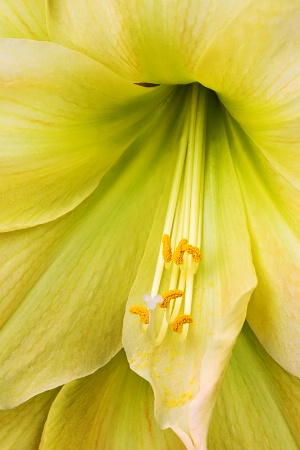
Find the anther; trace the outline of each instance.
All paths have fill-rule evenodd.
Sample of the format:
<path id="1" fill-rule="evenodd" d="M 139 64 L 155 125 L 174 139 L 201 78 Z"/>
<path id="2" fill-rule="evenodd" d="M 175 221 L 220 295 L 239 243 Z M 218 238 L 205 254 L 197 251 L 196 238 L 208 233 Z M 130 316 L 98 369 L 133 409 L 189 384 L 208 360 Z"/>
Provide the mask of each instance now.
<path id="1" fill-rule="evenodd" d="M 162 308 L 167 308 L 169 305 L 171 300 L 174 299 L 178 298 L 183 296 L 184 292 L 178 289 L 174 289 L 174 290 L 167 291 L 162 294 L 163 302 L 162 302 L 158 305 Z"/>
<path id="2" fill-rule="evenodd" d="M 149 312 L 147 308 L 142 306 L 133 306 L 129 308 L 129 312 L 133 314 L 136 314 L 140 316 L 141 320 L 144 324 L 149 324 Z"/>
<path id="3" fill-rule="evenodd" d="M 189 324 L 193 322 L 193 320 L 191 316 L 190 315 L 182 314 L 176 317 L 172 324 L 172 330 L 180 334 L 183 330 L 183 325 L 188 323 Z"/>
<path id="4" fill-rule="evenodd" d="M 162 242 L 163 246 L 162 251 L 163 258 L 165 263 L 168 263 L 172 261 L 172 253 L 171 240 L 169 235 L 165 234 L 162 238 Z"/>
<path id="5" fill-rule="evenodd" d="M 199 263 L 202 259 L 202 254 L 199 248 L 195 246 L 193 246 L 189 244 L 188 244 L 184 246 L 184 250 L 189 254 L 192 255 L 192 261 L 196 263 Z"/>
<path id="6" fill-rule="evenodd" d="M 173 259 L 175 264 L 178 265 L 182 265 L 183 263 L 183 258 L 185 250 L 186 245 L 187 247 L 188 240 L 186 239 L 181 239 L 178 245 L 175 250 Z"/>

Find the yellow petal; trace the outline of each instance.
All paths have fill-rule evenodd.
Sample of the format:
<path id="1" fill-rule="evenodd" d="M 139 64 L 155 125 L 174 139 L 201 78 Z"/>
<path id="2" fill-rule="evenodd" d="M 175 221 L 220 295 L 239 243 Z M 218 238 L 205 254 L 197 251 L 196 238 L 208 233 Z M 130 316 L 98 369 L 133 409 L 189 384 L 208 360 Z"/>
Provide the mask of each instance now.
<path id="1" fill-rule="evenodd" d="M 46 17 L 45 4 L 44 0 L 1 0 L 0 12 L 0 37 L 15 38 L 24 38 L 38 40 L 49 40 L 46 25 Z"/>
<path id="2" fill-rule="evenodd" d="M 206 52 L 208 47 L 217 37 L 221 37 L 223 33 L 234 21 L 246 8 L 250 1 L 238 2 L 231 0 L 226 2 L 226 9 L 222 1 L 206 2 L 183 0 L 175 2 L 171 0 L 131 0 L 124 2 L 106 0 L 99 2 L 95 0 L 80 0 L 75 3 L 71 0 L 52 0 L 47 2 L 48 6 L 48 14 L 49 32 L 51 40 L 58 42 L 87 54 L 126 78 L 136 81 L 146 81 L 154 83 L 186 83 L 197 80 L 195 67 Z"/>
<path id="3" fill-rule="evenodd" d="M 150 228 L 157 208 L 157 201 L 165 184 L 171 181 L 165 167 L 173 167 L 174 161 L 173 145 L 176 141 L 177 107 L 174 112 L 166 104 L 159 114 L 152 119 L 149 131 L 133 144 L 119 161 L 104 178 L 95 192 L 72 212 L 50 223 L 1 235 L 0 243 L 1 265 L 0 269 L 1 289 L 0 403 L 1 407 L 12 407 L 40 392 L 93 372 L 108 361 L 121 347 L 121 331 L 125 304 L 149 235 Z M 180 110 L 180 97 L 176 96 L 178 106 Z"/>
<path id="4" fill-rule="evenodd" d="M 48 3 L 48 15 L 50 38 L 55 41 L 84 52 L 126 78 L 136 81 L 177 84 L 196 81 L 217 92 L 225 106 L 257 144 L 261 145 L 265 154 L 286 177 L 299 188 L 300 162 L 299 158 L 300 82 L 299 44 L 300 36 L 300 10 L 297 2 L 283 2 L 279 0 L 269 0 L 262 2 L 247 0 L 240 2 L 233 0 L 227 1 L 225 6 L 222 0 L 212 2 L 160 0 L 156 1 L 130 0 L 125 2 L 88 0 L 78 0 L 75 7 L 73 0 L 55 0 Z"/>
<path id="5" fill-rule="evenodd" d="M 174 449 L 183 450 L 184 446 L 180 442 L 178 438 L 171 430 L 161 431 L 155 421 L 153 413 L 153 396 L 150 385 L 130 370 L 123 351 L 110 362 L 92 375 L 70 383 L 64 386 L 51 409 L 44 430 L 40 450 L 63 450 L 67 448 L 73 449 L 100 450 L 104 449 L 115 450 L 137 449 L 150 450 L 156 449 L 163 450 Z"/>
<path id="6" fill-rule="evenodd" d="M 262 348 L 248 326 L 244 326 L 243 330 L 238 339 L 220 391 L 215 410 L 213 415 L 208 438 L 208 448 L 214 450 L 238 450 L 243 449 L 247 450 L 258 449 L 295 450 L 299 449 L 300 441 L 299 431 L 300 427 L 300 380 L 284 371 Z"/>
<path id="7" fill-rule="evenodd" d="M 0 411 L 0 448 L 4 450 L 8 449 L 13 450 L 30 450 L 39 448 L 39 445 L 44 425 L 51 405 L 59 391 L 59 388 L 58 388 L 39 395 L 33 398 L 12 410 Z"/>
<path id="8" fill-rule="evenodd" d="M 297 2 L 283 2 L 279 0 L 268 0 L 263 2 L 253 1 L 230 25 L 223 33 L 216 33 L 216 38 L 199 63 L 197 69 L 197 80 L 216 92 L 227 109 L 259 147 L 275 168 L 300 189 L 300 130 L 299 126 L 300 116 L 300 65 L 299 50 L 300 30 L 299 26 L 300 10 Z"/>
<path id="9" fill-rule="evenodd" d="M 73 209 L 95 189 L 103 175 L 126 149 L 149 124 L 151 115 L 170 93 L 170 88 L 146 89 L 124 81 L 88 57 L 51 43 L 33 41 L 4 39 L 0 44 L 0 191 L 1 229 L 5 231 L 34 225 L 50 221 Z"/>
<path id="10" fill-rule="evenodd" d="M 138 320 L 129 313 L 125 316 L 123 340 L 131 368 L 150 382 L 154 390 L 156 419 L 162 428 L 171 427 L 178 435 L 189 449 L 204 449 L 209 422 L 217 392 L 233 346 L 245 319 L 247 305 L 252 291 L 256 284 L 256 279 L 253 268 L 244 207 L 231 157 L 220 106 L 213 93 L 209 93 L 209 111 L 207 117 L 207 137 L 205 151 L 206 155 L 203 222 L 203 260 L 200 264 L 196 275 L 191 315 L 194 321 L 189 327 L 186 341 L 182 342 L 177 334 L 169 332 L 159 346 L 153 346 L 147 332 L 142 331 Z M 163 204 L 149 239 L 147 247 L 129 298 L 128 307 L 141 302 L 143 294 L 150 292 L 156 260 L 156 252 L 159 248 L 163 224 L 165 203 Z"/>
<path id="11" fill-rule="evenodd" d="M 294 375 L 300 376 L 300 305 L 299 301 L 300 283 L 300 263 L 299 259 L 300 251 L 300 234 L 299 230 L 300 212 L 300 193 L 296 188 L 277 172 L 260 150 L 253 143 L 245 153 L 243 141 L 243 133 L 235 122 L 229 118 L 228 123 L 228 131 L 232 145 L 232 153 L 243 194 L 246 208 L 254 262 L 258 279 L 258 285 L 252 296 L 248 311 L 248 318 L 250 325 L 262 344 L 275 360 Z"/>

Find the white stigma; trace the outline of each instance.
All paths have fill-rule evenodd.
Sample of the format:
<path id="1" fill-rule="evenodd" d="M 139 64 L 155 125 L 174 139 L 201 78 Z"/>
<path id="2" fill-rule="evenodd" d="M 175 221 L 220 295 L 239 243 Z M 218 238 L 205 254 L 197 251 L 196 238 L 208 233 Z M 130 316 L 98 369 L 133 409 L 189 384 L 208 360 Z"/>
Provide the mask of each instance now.
<path id="1" fill-rule="evenodd" d="M 157 294 L 156 295 L 152 297 L 151 294 L 146 294 L 142 296 L 144 300 L 147 304 L 147 308 L 150 310 L 154 310 L 155 309 L 157 304 L 163 302 L 163 298 L 161 295 Z"/>

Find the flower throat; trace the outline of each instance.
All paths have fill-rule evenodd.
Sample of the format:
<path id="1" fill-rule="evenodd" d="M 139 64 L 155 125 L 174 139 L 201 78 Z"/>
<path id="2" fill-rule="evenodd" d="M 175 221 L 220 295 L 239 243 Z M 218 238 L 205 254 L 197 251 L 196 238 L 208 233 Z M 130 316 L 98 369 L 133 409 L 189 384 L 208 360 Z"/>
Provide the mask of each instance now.
<path id="1" fill-rule="evenodd" d="M 203 88 L 197 83 L 190 85 L 187 100 L 187 106 L 173 180 L 157 262 L 152 285 L 151 293 L 142 295 L 146 306 L 132 306 L 129 311 L 140 316 L 141 324 L 141 332 L 148 333 L 153 345 L 159 346 L 169 332 L 175 332 L 179 334 L 181 342 L 186 339 L 189 328 L 193 324 L 192 312 L 194 277 L 202 257 L 201 250 L 203 201 L 205 152 L 205 124 L 207 96 L 207 90 Z M 163 292 L 159 291 L 164 270 L 170 270 L 169 289 Z M 165 313 L 161 316 L 161 307 Z"/>

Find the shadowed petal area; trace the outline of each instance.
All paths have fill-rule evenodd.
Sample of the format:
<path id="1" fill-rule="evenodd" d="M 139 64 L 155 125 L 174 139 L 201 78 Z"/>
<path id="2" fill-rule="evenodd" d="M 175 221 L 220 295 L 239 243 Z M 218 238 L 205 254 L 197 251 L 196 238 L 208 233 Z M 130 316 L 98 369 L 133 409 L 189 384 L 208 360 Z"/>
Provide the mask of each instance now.
<path id="1" fill-rule="evenodd" d="M 17 38 L 24 38 L 38 40 L 49 40 L 48 36 L 46 24 L 45 0 L 1 0 L 0 29 L 0 37 Z"/>
<path id="2" fill-rule="evenodd" d="M 0 411 L 0 448 L 4 450 L 8 449 L 15 450 L 29 450 L 38 449 L 44 426 L 50 408 L 52 403 L 59 392 L 59 388 L 45 392 L 37 396 L 32 398 L 26 402 L 11 410 Z"/>
<path id="3" fill-rule="evenodd" d="M 207 135 L 204 148 L 206 161 L 204 176 L 204 192 L 202 244 L 203 257 L 195 277 L 191 313 L 193 321 L 189 328 L 186 340 L 181 341 L 180 336 L 170 329 L 160 345 L 154 346 L 150 340 L 148 332 L 140 330 L 139 320 L 129 313 L 125 315 L 123 338 L 124 345 L 131 368 L 150 382 L 153 388 L 155 397 L 155 412 L 158 422 L 162 428 L 170 427 L 177 433 L 188 449 L 206 449 L 206 439 L 210 418 L 217 393 L 235 341 L 245 319 L 247 306 L 251 293 L 256 284 L 256 279 L 253 267 L 244 207 L 229 148 L 220 104 L 213 93 L 209 93 L 207 120 Z M 143 293 L 150 292 L 155 268 L 155 259 L 161 238 L 164 216 L 163 206 L 161 207 L 135 281 L 129 297 L 128 306 L 140 304 Z M 168 278 L 162 281 L 161 291 L 167 290 L 165 284 L 169 282 Z"/>
<path id="4" fill-rule="evenodd" d="M 184 99 L 180 93 L 152 119 L 149 131 L 136 141 L 104 178 L 95 192 L 72 212 L 51 223 L 1 235 L 0 243 L 1 261 L 1 292 L 0 403 L 2 408 L 13 407 L 40 392 L 93 372 L 108 361 L 121 347 L 121 331 L 125 304 L 148 238 L 162 190 L 170 183 L 170 174 L 166 167 L 172 172 L 175 153 L 174 146 L 178 139 L 177 130 L 180 124 L 180 113 Z"/>
<path id="5" fill-rule="evenodd" d="M 61 216 L 74 208 L 96 188 L 102 176 L 149 124 L 151 116 L 170 94 L 172 88 L 164 87 L 149 90 L 125 81 L 91 59 L 81 54 L 52 43 L 12 39 L 2 39 L 0 43 L 0 206 L 1 213 L 0 227 L 3 232 L 47 222 Z"/>
<path id="6" fill-rule="evenodd" d="M 92 375 L 72 382 L 64 386 L 52 407 L 44 429 L 40 450 L 63 450 L 67 448 L 89 450 L 100 450 L 104 449 L 117 450 L 137 449 L 150 450 L 156 449 L 163 450 L 183 450 L 184 448 L 177 436 L 171 430 L 161 431 L 155 421 L 153 411 L 153 395 L 150 385 L 129 369 L 123 350 L 105 366 Z"/>
<path id="7" fill-rule="evenodd" d="M 245 135 L 234 121 L 228 116 L 227 125 L 228 138 L 232 142 L 231 151 L 242 192 L 246 209 L 254 262 L 258 280 L 258 285 L 251 298 L 247 315 L 251 327 L 262 344 L 275 360 L 294 375 L 300 376 L 300 305 L 299 301 L 300 285 L 300 263 L 299 259 L 300 251 L 300 233 L 299 229 L 300 215 L 300 200 L 299 190 L 280 174 L 259 149 L 252 142 L 248 152 L 244 152 Z"/>
<path id="8" fill-rule="evenodd" d="M 280 173 L 299 189 L 300 185 L 300 130 L 299 126 L 300 116 L 300 56 L 299 52 L 300 30 L 300 10 L 298 2 L 283 2 L 279 0 L 269 0 L 262 2 L 252 1 L 250 6 L 233 23 L 222 36 L 216 39 L 197 67 L 198 79 L 201 83 L 217 92 L 225 107 L 257 145 L 276 170 Z"/>
<path id="9" fill-rule="evenodd" d="M 48 14 L 50 39 L 81 51 L 92 57 L 126 78 L 135 81 L 170 84 L 197 82 L 215 91 L 231 114 L 258 145 L 278 170 L 294 184 L 299 187 L 300 160 L 299 155 L 300 127 L 300 59 L 299 52 L 300 30 L 300 9 L 297 2 L 283 2 L 279 0 L 267 0 L 261 3 L 255 0 L 227 1 L 225 9 L 223 0 L 210 1 L 186 0 L 131 0 L 124 2 L 106 0 L 100 3 L 96 0 L 48 0 Z"/>
<path id="10" fill-rule="evenodd" d="M 212 450 L 251 450 L 255 449 L 290 450 L 298 450 L 300 443 L 300 380 L 286 372 L 273 360 L 261 346 L 247 325 L 245 325 L 236 343 L 220 392 L 212 418 L 208 439 L 208 448 Z"/>

